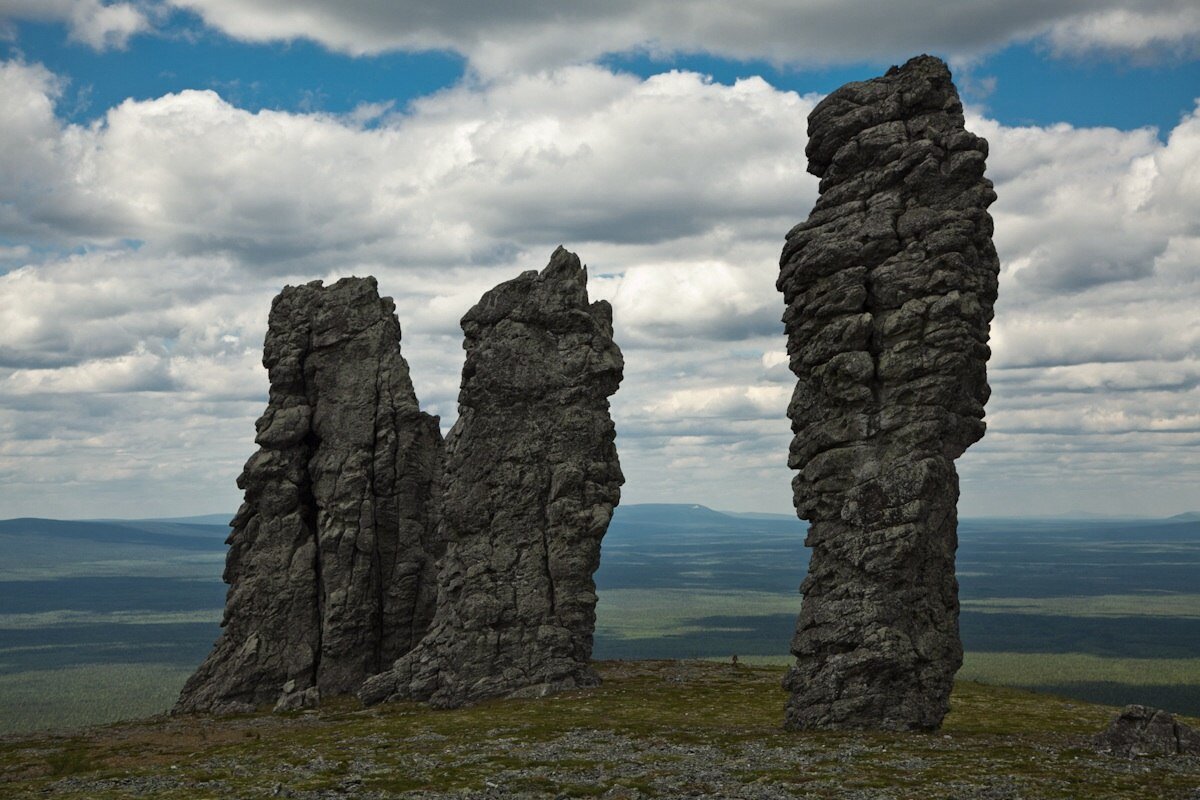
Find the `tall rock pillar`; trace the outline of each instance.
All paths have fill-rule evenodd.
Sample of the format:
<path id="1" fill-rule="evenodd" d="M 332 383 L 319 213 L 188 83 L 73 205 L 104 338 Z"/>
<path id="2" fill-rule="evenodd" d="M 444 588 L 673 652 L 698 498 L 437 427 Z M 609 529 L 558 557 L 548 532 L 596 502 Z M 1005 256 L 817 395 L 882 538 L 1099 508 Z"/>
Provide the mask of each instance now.
<path id="1" fill-rule="evenodd" d="M 368 681 L 359 696 L 367 703 L 406 697 L 449 708 L 491 697 L 532 695 L 596 684 L 598 679 L 589 665 L 597 599 L 592 575 L 599 565 L 600 544 L 618 500 L 621 476 L 608 400 L 622 379 L 623 357 L 613 339 L 611 309 L 607 301 L 588 302 L 585 270 L 577 256 L 560 247 L 542 272 L 529 271 L 489 291 L 462 319 L 466 354 L 459 400 L 459 418 L 448 435 L 440 532 L 448 544 L 438 579 L 437 609 L 429 635 L 390 670 Z"/>
<path id="2" fill-rule="evenodd" d="M 808 219 L 788 233 L 777 286 L 784 295 L 788 350 L 797 385 L 788 410 L 795 436 L 789 454 L 797 514 L 811 523 L 807 541 L 813 554 L 792 649 L 797 661 L 783 683 L 790 692 L 784 723 L 791 728 L 934 729 L 944 718 L 954 675 L 961 663 L 955 569 L 958 481 L 954 460 L 983 435 L 989 331 L 999 269 L 988 208 L 996 196 L 984 174 L 987 142 L 965 130 L 961 103 L 944 62 L 922 55 L 874 80 L 843 85 L 809 114 L 808 170 L 820 178 L 820 196 Z"/>
<path id="3" fill-rule="evenodd" d="M 379 297 L 375 278 L 345 278 L 326 288 L 319 282 L 284 289 L 272 304 L 263 360 L 270 376 L 270 400 L 257 425 L 257 450 L 237 481 L 246 498 L 233 521 L 224 580 L 230 584 L 221 635 L 212 652 L 184 687 L 175 711 L 245 712 L 268 702 L 284 708 L 314 704 L 321 694 L 350 693 L 413 646 L 429 628 L 436 592 L 435 560 L 444 548 L 436 535 L 437 481 L 443 459 L 438 419 L 420 411 L 400 345 L 400 329 L 391 299 Z"/>

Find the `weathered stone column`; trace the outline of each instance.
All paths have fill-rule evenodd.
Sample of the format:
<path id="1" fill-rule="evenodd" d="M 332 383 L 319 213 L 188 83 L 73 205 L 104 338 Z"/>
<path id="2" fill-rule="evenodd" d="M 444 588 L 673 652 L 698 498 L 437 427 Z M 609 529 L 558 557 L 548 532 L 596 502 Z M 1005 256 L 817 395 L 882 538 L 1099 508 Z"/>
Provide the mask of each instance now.
<path id="1" fill-rule="evenodd" d="M 592 576 L 599 564 L 600 544 L 618 500 L 622 481 L 608 401 L 622 379 L 623 359 L 612 337 L 611 308 L 607 302 L 588 303 L 585 269 L 575 255 L 559 247 L 542 273 L 528 271 L 488 292 L 462 320 L 466 353 L 459 403 L 459 417 L 448 436 L 441 525 L 447 548 L 439 574 L 437 607 L 430 634 L 388 671 L 368 681 L 360 694 L 365 703 L 409 697 L 447 708 L 495 696 L 535 695 L 594 684 L 599 680 L 589 665 L 597 599 Z"/>
<path id="2" fill-rule="evenodd" d="M 400 329 L 390 298 L 380 298 L 374 278 L 346 278 L 326 288 L 319 282 L 284 289 L 272 305 L 263 359 L 270 376 L 270 403 L 257 425 L 257 450 L 237 481 L 246 498 L 234 521 L 224 578 L 229 585 L 222 633 L 211 654 L 188 681 L 174 710 L 226 712 L 250 710 L 267 702 L 284 708 L 315 704 L 321 694 L 350 693 L 413 646 L 429 627 L 435 600 L 435 560 L 444 548 L 436 536 L 436 482 L 443 457 L 438 419 L 420 411 L 400 345 Z"/>
<path id="3" fill-rule="evenodd" d="M 789 363 L 798 380 L 788 411 L 795 435 L 789 455 L 797 514 L 812 522 L 807 541 L 813 554 L 791 651 L 797 658 L 783 685 L 790 691 L 785 724 L 791 728 L 934 729 L 944 718 L 954 675 L 961 664 L 955 559 L 958 486 L 954 460 L 983 435 L 989 324 L 997 290 L 998 262 L 987 208 L 996 196 L 984 174 L 987 142 L 965 130 L 961 104 L 945 63 L 923 55 L 877 79 L 844 85 L 821 102 L 809 116 L 808 170 L 820 178 L 820 196 L 808 219 L 788 233 L 777 287 L 785 294 Z"/>

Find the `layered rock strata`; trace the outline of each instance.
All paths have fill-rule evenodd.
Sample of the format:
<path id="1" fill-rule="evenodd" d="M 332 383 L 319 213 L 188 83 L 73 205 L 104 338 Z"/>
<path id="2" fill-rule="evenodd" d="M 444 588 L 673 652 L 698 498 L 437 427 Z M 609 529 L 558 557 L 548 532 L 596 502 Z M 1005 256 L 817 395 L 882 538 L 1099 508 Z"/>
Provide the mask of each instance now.
<path id="1" fill-rule="evenodd" d="M 559 247 L 542 273 L 528 271 L 488 292 L 462 320 L 466 354 L 459 400 L 459 417 L 448 436 L 440 532 L 448 543 L 438 579 L 437 607 L 430 634 L 390 670 L 368 681 L 359 695 L 367 704 L 404 697 L 448 708 L 496 696 L 529 696 L 598 683 L 589 665 L 597 599 L 592 576 L 599 564 L 600 547 L 622 484 L 608 400 L 622 379 L 623 357 L 613 339 L 611 309 L 607 301 L 589 303 L 585 269 L 575 255 Z"/>
<path id="2" fill-rule="evenodd" d="M 808 170 L 820 178 L 820 196 L 808 219 L 788 233 L 777 286 L 784 295 L 790 365 L 798 380 L 788 411 L 795 434 L 789 456 L 797 513 L 811 522 L 807 543 L 813 554 L 792 649 L 797 661 L 783 683 L 790 692 L 784 723 L 791 728 L 934 729 L 946 714 L 953 677 L 961 663 L 955 569 L 958 479 L 953 461 L 984 434 L 987 344 L 999 269 L 988 208 L 996 196 L 984 174 L 987 142 L 965 130 L 961 103 L 944 62 L 922 55 L 874 80 L 843 85 L 809 114 Z"/>
<path id="3" fill-rule="evenodd" d="M 221 635 L 213 650 L 184 688 L 175 711 L 240 712 L 271 703 L 282 709 L 313 705 L 321 695 L 351 693 L 413 646 L 429 628 L 436 595 L 436 559 L 444 548 L 436 533 L 437 484 L 443 451 L 438 419 L 420 411 L 400 345 L 400 330 L 391 298 L 380 298 L 374 278 L 345 278 L 326 288 L 319 282 L 284 289 L 272 304 L 263 360 L 270 377 L 270 400 L 256 427 L 259 450 L 250 458 L 237 482 L 246 499 L 233 520 L 224 580 L 230 584 Z"/>

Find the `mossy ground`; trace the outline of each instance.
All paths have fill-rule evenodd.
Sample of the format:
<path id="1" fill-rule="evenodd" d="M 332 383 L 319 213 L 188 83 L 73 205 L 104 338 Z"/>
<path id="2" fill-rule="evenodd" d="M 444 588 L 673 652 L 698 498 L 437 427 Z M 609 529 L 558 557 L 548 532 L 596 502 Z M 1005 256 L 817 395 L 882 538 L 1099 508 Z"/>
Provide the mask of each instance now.
<path id="1" fill-rule="evenodd" d="M 161 718 L 90 729 L 76 734 L 0 739 L 0 797 L 114 798 L 539 797 L 922 798 L 1200 798 L 1200 758 L 1120 759 L 1090 752 L 1087 739 L 1106 725 L 1116 709 L 1017 690 L 964 682 L 957 685 L 943 730 L 933 734 L 796 733 L 782 730 L 782 669 L 697 662 L 644 662 L 600 663 L 602 687 L 535 700 L 502 700 L 464 709 L 437 712 L 412 703 L 362 709 L 352 700 L 335 701 L 320 711 L 287 715 Z"/>

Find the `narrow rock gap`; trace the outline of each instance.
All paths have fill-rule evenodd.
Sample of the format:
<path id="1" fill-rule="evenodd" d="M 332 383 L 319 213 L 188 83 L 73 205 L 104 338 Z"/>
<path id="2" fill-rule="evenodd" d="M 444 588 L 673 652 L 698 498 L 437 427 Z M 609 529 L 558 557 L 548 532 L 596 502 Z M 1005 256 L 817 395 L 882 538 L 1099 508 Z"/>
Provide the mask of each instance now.
<path id="1" fill-rule="evenodd" d="M 384 532 L 381 527 L 377 479 L 375 466 L 378 456 L 379 441 L 378 434 L 380 413 L 396 416 L 388 396 L 386 408 L 381 407 L 384 397 L 381 387 L 382 365 L 378 365 L 375 376 L 374 413 L 372 417 L 371 449 L 368 473 L 368 500 L 371 504 L 371 513 L 373 528 L 371 561 L 368 578 L 375 586 L 375 608 L 371 610 L 374 619 L 369 666 L 369 672 L 378 673 L 383 667 L 383 645 L 385 633 L 385 611 L 387 607 L 387 582 L 391 578 L 394 566 L 385 571 L 380 541 Z M 392 463 L 396 462 L 395 453 L 391 453 Z M 397 536 L 399 531 L 389 531 L 391 535 Z M 387 498 L 393 502 L 395 498 Z M 394 522 L 399 523 L 398 517 Z"/>
<path id="2" fill-rule="evenodd" d="M 312 538 L 314 545 L 313 568 L 314 572 L 316 625 L 311 678 L 311 686 L 318 686 L 323 650 L 325 591 L 322 563 L 322 547 L 320 537 L 318 503 L 313 490 L 313 483 L 309 466 L 320 449 L 320 440 L 315 431 L 310 430 L 303 439 L 305 472 L 304 479 L 299 487 L 299 502 L 301 518 Z"/>

